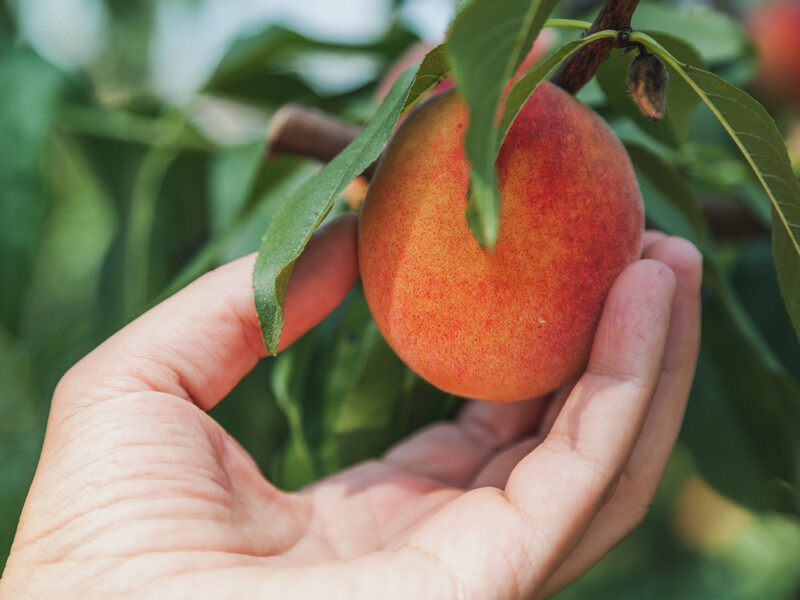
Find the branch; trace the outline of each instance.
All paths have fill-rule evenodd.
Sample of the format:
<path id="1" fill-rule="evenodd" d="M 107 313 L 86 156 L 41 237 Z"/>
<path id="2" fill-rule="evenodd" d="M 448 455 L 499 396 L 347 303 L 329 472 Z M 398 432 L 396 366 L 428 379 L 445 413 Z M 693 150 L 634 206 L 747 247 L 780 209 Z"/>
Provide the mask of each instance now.
<path id="1" fill-rule="evenodd" d="M 325 113 L 304 106 L 289 104 L 277 111 L 271 119 L 267 131 L 268 152 L 266 159 L 270 160 L 284 154 L 293 154 L 328 162 L 340 153 L 360 133 L 360 128 Z M 370 178 L 374 169 L 374 164 L 365 171 L 365 175 Z"/>
<path id="2" fill-rule="evenodd" d="M 603 39 L 590 44 L 580 49 L 567 59 L 551 81 L 572 94 L 577 93 L 594 75 L 602 62 L 609 56 L 610 51 L 620 43 L 613 39 Z M 630 29 L 632 16 L 640 0 L 605 0 L 592 25 L 585 35 L 605 30 L 620 30 Z"/>

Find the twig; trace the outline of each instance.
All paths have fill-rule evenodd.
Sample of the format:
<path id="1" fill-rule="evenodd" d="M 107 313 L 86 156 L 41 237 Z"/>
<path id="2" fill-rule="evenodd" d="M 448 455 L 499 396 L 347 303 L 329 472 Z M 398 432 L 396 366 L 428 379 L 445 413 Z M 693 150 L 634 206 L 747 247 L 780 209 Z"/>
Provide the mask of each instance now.
<path id="1" fill-rule="evenodd" d="M 268 150 L 267 159 L 272 159 L 284 154 L 293 154 L 328 162 L 340 153 L 360 133 L 360 128 L 325 113 L 299 105 L 290 104 L 281 108 L 271 119 L 267 131 Z M 364 172 L 367 178 L 371 177 L 375 166 L 371 166 Z"/>
<path id="2" fill-rule="evenodd" d="M 65 104 L 59 109 L 57 125 L 60 129 L 72 133 L 109 138 L 149 146 L 157 139 L 162 136 L 165 129 L 171 126 L 164 117 L 156 118 L 147 118 L 121 109 L 107 109 L 74 104 Z M 187 125 L 182 131 L 170 136 L 170 143 L 179 148 L 204 152 L 210 152 L 218 149 L 215 145 L 196 133 Z"/>
<path id="3" fill-rule="evenodd" d="M 580 49 L 567 59 L 551 81 L 573 94 L 582 88 L 593 77 L 600 65 L 608 56 L 613 48 L 617 46 L 617 41 L 612 39 L 603 39 L 590 44 Z M 604 30 L 623 30 L 630 29 L 632 16 L 640 0 L 605 0 L 592 25 L 585 35 L 589 35 Z"/>

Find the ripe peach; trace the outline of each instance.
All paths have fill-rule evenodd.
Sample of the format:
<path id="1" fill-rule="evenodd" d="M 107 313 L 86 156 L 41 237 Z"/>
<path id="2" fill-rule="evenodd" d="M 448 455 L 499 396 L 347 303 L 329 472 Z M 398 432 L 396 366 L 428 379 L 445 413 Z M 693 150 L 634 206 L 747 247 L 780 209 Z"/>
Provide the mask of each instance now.
<path id="1" fill-rule="evenodd" d="M 364 291 L 375 321 L 391 347 L 414 371 L 439 388 L 457 395 L 494 401 L 515 401 L 547 393 L 575 377 L 585 366 L 604 301 L 610 286 L 625 266 L 639 257 L 643 230 L 642 200 L 628 156 L 609 126 L 595 113 L 553 84 L 542 83 L 518 116 L 502 148 L 497 165 L 502 204 L 499 236 L 495 250 L 481 249 L 464 219 L 470 170 L 462 147 L 469 111 L 456 89 L 435 95 L 415 109 L 395 133 L 371 182 L 361 215 L 359 235 L 359 259 Z"/>
<path id="2" fill-rule="evenodd" d="M 749 24 L 750 33 L 757 50 L 758 58 L 756 77 L 756 85 L 768 99 L 780 103 L 800 107 L 800 23 L 800 0 L 785 0 L 763 4 L 756 7 L 750 17 Z"/>

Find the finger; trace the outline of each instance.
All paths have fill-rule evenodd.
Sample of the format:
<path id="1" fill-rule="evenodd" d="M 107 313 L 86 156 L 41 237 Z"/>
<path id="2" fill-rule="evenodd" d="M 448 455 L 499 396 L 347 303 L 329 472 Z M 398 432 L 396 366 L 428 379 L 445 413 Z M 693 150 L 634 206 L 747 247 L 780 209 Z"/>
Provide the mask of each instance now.
<path id="1" fill-rule="evenodd" d="M 548 399 L 544 397 L 521 402 L 505 404 L 496 404 L 480 401 L 472 401 L 465 405 L 455 422 L 435 424 L 419 432 L 391 449 L 384 458 L 385 463 L 415 474 L 432 479 L 443 485 L 460 487 L 468 484 L 495 452 L 535 430 L 548 404 Z"/>
<path id="2" fill-rule="evenodd" d="M 417 433 L 388 452 L 383 460 L 388 464 L 431 479 L 445 485 L 475 487 L 494 484 L 503 489 L 512 468 L 533 448 L 535 444 L 529 439 L 511 448 L 502 449 L 524 436 L 529 436 L 535 430 L 548 431 L 566 398 L 566 394 L 560 391 L 556 402 L 552 402 L 546 397 L 525 402 L 502 405 L 478 401 L 469 402 L 462 411 L 456 423 L 437 423 Z M 645 249 L 667 235 L 657 231 L 646 231 L 643 244 Z M 498 450 L 502 450 L 499 457 L 493 456 Z M 535 437 L 540 442 L 544 435 Z M 568 392 L 571 386 L 563 388 Z"/>
<path id="3" fill-rule="evenodd" d="M 575 383 L 573 382 L 560 389 L 548 406 L 540 421 L 539 428 L 540 434 L 525 439 L 504 450 L 483 466 L 469 485 L 470 488 L 492 486 L 504 489 L 508 479 L 514 467 L 520 461 L 545 439 L 547 433 L 554 423 Z M 644 254 L 646 258 L 656 258 L 648 255 L 648 249 L 658 242 L 667 238 L 666 234 L 656 231 L 646 231 L 644 237 Z"/>
<path id="4" fill-rule="evenodd" d="M 647 251 L 647 257 L 667 264 L 676 275 L 677 285 L 663 367 L 650 412 L 646 420 L 642 435 L 625 469 L 627 480 L 631 482 L 641 481 L 646 489 L 654 493 L 677 440 L 694 376 L 700 344 L 700 321 L 701 315 L 700 288 L 702 280 L 702 255 L 689 241 L 671 236 L 655 244 Z"/>
<path id="5" fill-rule="evenodd" d="M 522 439 L 511 446 L 492 456 L 490 460 L 483 466 L 468 485 L 469 489 L 493 487 L 504 491 L 509 477 L 514 468 L 544 440 L 546 434 L 538 434 Z"/>
<path id="6" fill-rule="evenodd" d="M 681 238 L 662 238 L 647 250 L 646 256 L 666 264 L 676 273 L 677 285 L 663 369 L 654 398 L 641 435 L 629 460 L 614 494 L 601 510 L 579 544 L 549 582 L 545 590 L 545 596 L 554 593 L 578 577 L 592 566 L 635 528 L 644 517 L 658 487 L 678 436 L 694 374 L 700 339 L 700 288 L 702 276 L 702 257 L 692 244 Z"/>
<path id="7" fill-rule="evenodd" d="M 509 476 L 518 463 L 543 441 L 553 425 L 575 384 L 574 382 L 565 386 L 554 394 L 552 399 L 548 400 L 536 429 L 536 434 L 525 438 L 504 449 L 489 460 L 474 477 L 468 486 L 471 489 L 489 486 L 505 489 Z"/>
<path id="8" fill-rule="evenodd" d="M 674 274 L 662 263 L 646 259 L 629 266 L 614 284 L 605 305 L 592 350 L 588 369 L 575 387 L 545 441 L 515 467 L 503 494 L 492 488 L 481 488 L 467 493 L 438 512 L 408 540 L 409 546 L 441 560 L 476 597 L 529 596 L 536 592 L 568 554 L 598 511 L 608 490 L 625 466 L 641 431 L 661 369 L 675 284 Z M 513 581 L 513 590 L 494 587 L 496 581 Z"/>
<path id="9" fill-rule="evenodd" d="M 131 323 L 96 349 L 71 369 L 59 385 L 56 397 L 94 401 L 131 392 L 158 391 L 186 398 L 205 410 L 210 409 L 266 354 L 254 305 L 251 277 L 256 255 L 250 255 L 210 272 Z M 285 323 L 279 346 L 284 348 L 323 318 L 339 304 L 358 277 L 356 239 L 357 217 L 346 213 L 315 234 L 294 267 L 285 298 Z"/>
<path id="10" fill-rule="evenodd" d="M 655 230 L 646 230 L 643 236 L 643 245 L 642 255 L 643 257 L 650 246 L 659 241 L 667 237 L 667 235 L 662 232 Z"/>

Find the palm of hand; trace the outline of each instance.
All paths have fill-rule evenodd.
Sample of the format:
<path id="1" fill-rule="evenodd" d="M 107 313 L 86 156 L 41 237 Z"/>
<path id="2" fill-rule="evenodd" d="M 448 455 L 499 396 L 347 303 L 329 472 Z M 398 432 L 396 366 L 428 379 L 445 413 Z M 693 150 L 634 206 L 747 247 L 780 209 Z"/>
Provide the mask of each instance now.
<path id="1" fill-rule="evenodd" d="M 591 566 L 640 521 L 655 490 L 677 434 L 696 354 L 698 265 L 696 252 L 673 240 L 654 238 L 648 251 L 678 273 L 678 290 L 661 263 L 641 262 L 610 297 L 588 372 L 574 387 L 553 397 L 505 406 L 469 403 L 455 422 L 434 425 L 394 448 L 381 460 L 354 467 L 295 495 L 280 492 L 265 480 L 248 454 L 204 412 L 226 394 L 263 352 L 247 285 L 233 302 L 220 291 L 208 327 L 186 334 L 198 321 L 178 295 L 104 344 L 66 377 L 55 396 L 43 454 L 6 571 L 8 588 L 24 596 L 57 594 L 81 597 L 363 597 L 522 598 L 554 592 Z M 347 221 L 316 241 L 296 268 L 287 298 L 287 344 L 335 305 L 352 283 L 350 276 L 320 274 L 315 256 L 354 252 L 342 239 L 353 234 Z M 225 290 L 250 269 L 251 259 L 205 279 L 181 294 L 209 296 L 209 288 Z M 304 307 L 304 298 L 315 298 L 313 285 L 321 285 L 331 306 Z M 137 355 L 155 330 L 172 343 Z M 133 353 L 131 364 L 116 366 L 102 357 Z"/>
<path id="2" fill-rule="evenodd" d="M 387 573 L 401 563 L 395 578 L 403 577 L 403 561 L 424 566 L 432 577 L 424 584 L 445 587 L 460 584 L 433 562 L 424 547 L 414 547 L 415 537 L 428 535 L 424 528 L 461 527 L 460 523 L 434 522 L 432 516 L 457 499 L 472 501 L 467 491 L 505 482 L 511 468 L 541 439 L 537 436 L 519 439 L 540 424 L 547 403 L 538 401 L 504 407 L 475 403 L 465 410 L 457 423 L 435 425 L 395 448 L 382 460 L 362 464 L 323 481 L 300 494 L 283 494 L 266 481 L 248 454 L 215 421 L 183 398 L 157 393 L 141 393 L 109 399 L 81 413 L 81 421 L 71 428 L 71 440 L 91 440 L 77 447 L 65 440 L 72 476 L 57 473 L 46 485 L 68 510 L 58 515 L 58 522 L 47 523 L 49 515 L 34 515 L 38 528 L 45 526 L 53 533 L 45 537 L 34 536 L 33 545 L 45 542 L 50 548 L 53 573 L 42 582 L 76 597 L 90 597 L 99 586 L 107 596 L 122 597 L 131 590 L 153 597 L 189 594 L 209 598 L 232 595 L 239 585 L 251 589 L 246 574 L 251 567 L 277 572 L 273 579 L 260 577 L 260 585 L 281 590 L 285 598 L 291 590 L 276 574 L 282 567 L 305 568 L 310 581 L 327 567 L 344 570 L 358 569 L 353 559 L 369 562 L 362 585 L 385 586 Z M 92 524 L 77 533 L 69 524 L 80 521 Z M 91 573 L 88 582 L 73 574 Z M 407 554 L 398 562 L 397 551 Z"/>

